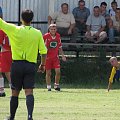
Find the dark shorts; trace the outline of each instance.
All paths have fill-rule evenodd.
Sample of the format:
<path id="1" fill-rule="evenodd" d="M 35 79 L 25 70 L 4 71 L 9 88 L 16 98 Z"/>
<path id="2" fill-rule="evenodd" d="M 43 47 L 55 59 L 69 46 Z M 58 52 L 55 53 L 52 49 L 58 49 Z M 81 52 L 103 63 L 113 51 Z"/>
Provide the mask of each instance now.
<path id="1" fill-rule="evenodd" d="M 113 83 L 116 81 L 120 81 L 120 70 L 116 70 L 116 74 L 115 74 L 113 79 Z"/>
<path id="2" fill-rule="evenodd" d="M 11 68 L 11 84 L 12 84 L 11 88 L 14 90 L 18 90 L 18 91 L 22 89 L 22 88 L 25 89 L 32 89 L 34 88 L 35 78 L 35 72 L 36 72 L 35 68 L 35 64 L 34 63 L 26 62 L 28 61 L 24 61 L 20 60 L 22 61 L 13 61 Z"/>

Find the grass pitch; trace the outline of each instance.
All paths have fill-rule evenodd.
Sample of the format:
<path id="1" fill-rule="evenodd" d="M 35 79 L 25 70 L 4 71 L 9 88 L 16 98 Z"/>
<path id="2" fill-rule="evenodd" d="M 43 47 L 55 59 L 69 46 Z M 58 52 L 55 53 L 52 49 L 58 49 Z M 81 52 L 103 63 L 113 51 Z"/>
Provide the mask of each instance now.
<path id="1" fill-rule="evenodd" d="M 113 90 L 112 90 L 108 93 L 106 89 L 69 89 L 63 88 L 60 93 L 53 90 L 50 92 L 49 92 L 45 89 L 34 89 L 35 103 L 34 111 L 33 116 L 34 120 L 120 120 L 120 90 L 117 89 Z M 21 91 L 19 98 L 19 106 L 16 113 L 16 120 L 27 120 L 27 116 L 26 103 L 24 93 L 24 91 Z M 8 89 L 5 89 L 7 96 L 3 98 L 0 98 L 0 120 L 4 120 L 5 117 L 9 115 L 9 105 L 10 93 L 10 89 L 6 88 Z"/>

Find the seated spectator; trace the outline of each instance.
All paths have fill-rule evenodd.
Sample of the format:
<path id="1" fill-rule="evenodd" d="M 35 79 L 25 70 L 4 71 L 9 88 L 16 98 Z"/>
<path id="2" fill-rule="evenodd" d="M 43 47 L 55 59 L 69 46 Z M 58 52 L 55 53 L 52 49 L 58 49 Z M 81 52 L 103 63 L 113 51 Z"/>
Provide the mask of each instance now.
<path id="1" fill-rule="evenodd" d="M 115 12 L 117 7 L 118 6 L 116 1 L 112 1 L 114 2 L 111 2 L 111 7 L 113 8 L 109 10 L 110 17 L 111 16 L 115 16 Z"/>
<path id="2" fill-rule="evenodd" d="M 93 41 L 95 43 L 99 43 L 105 40 L 107 36 L 106 32 L 104 31 L 106 24 L 105 19 L 101 14 L 100 16 L 100 11 L 99 6 L 95 6 L 93 10 L 93 14 L 91 14 L 88 18 L 86 23 L 87 27 L 86 37 L 89 41 Z"/>
<path id="3" fill-rule="evenodd" d="M 82 34 L 86 32 L 86 23 L 87 19 L 90 14 L 90 10 L 89 9 L 85 7 L 85 1 L 84 0 L 80 0 L 78 3 L 78 7 L 74 8 L 73 10 L 73 14 L 75 18 L 76 24 L 76 28 L 75 26 L 76 29 L 75 30 L 80 33 Z"/>
<path id="4" fill-rule="evenodd" d="M 109 11 L 106 10 L 107 4 L 106 2 L 102 2 L 100 6 L 100 14 L 105 17 L 106 22 L 107 24 L 110 19 Z"/>
<path id="5" fill-rule="evenodd" d="M 109 26 L 110 18 L 109 11 L 106 10 L 107 4 L 106 2 L 101 2 L 100 7 L 100 14 L 105 18 L 106 22 L 105 32 L 106 30 L 107 34 L 109 30 Z"/>
<path id="6" fill-rule="evenodd" d="M 115 41 L 115 40 L 114 36 L 120 35 L 120 8 L 118 8 L 117 7 L 115 16 L 111 16 L 111 20 L 109 24 L 109 41 L 110 43 L 114 43 Z"/>
<path id="7" fill-rule="evenodd" d="M 57 32 L 62 36 L 68 35 L 72 35 L 73 33 L 73 32 L 75 25 L 75 20 L 73 14 L 68 12 L 68 4 L 67 3 L 63 3 L 61 6 L 61 11 L 53 13 L 53 14 L 48 16 L 48 24 L 55 23 L 56 23 L 57 27 Z"/>

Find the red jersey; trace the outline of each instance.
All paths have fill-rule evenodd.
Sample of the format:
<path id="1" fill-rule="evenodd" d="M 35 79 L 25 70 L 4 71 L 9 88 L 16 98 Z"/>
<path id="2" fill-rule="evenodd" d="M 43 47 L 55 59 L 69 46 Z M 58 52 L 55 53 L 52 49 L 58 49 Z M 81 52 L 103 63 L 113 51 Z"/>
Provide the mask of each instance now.
<path id="1" fill-rule="evenodd" d="M 6 34 L 1 30 L 0 31 L 0 45 L 6 50 L 11 50 L 10 43 L 8 38 Z"/>
<path id="2" fill-rule="evenodd" d="M 60 35 L 59 32 L 58 34 L 57 32 L 55 37 L 52 37 L 50 33 L 47 33 L 44 35 L 43 36 L 45 43 L 46 46 L 48 50 L 47 54 L 47 58 L 54 58 L 58 56 L 59 52 L 59 48 L 61 48 L 62 47 Z"/>

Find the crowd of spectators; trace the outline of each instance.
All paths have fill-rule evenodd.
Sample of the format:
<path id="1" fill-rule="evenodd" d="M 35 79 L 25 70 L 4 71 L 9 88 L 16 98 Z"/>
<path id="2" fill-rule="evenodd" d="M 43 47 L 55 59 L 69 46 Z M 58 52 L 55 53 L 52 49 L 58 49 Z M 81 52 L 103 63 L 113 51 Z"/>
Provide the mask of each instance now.
<path id="1" fill-rule="evenodd" d="M 61 36 L 67 36 L 65 35 L 71 36 L 71 41 L 69 42 L 76 42 L 76 35 L 78 34 L 82 36 L 85 36 L 86 40 L 90 42 L 99 43 L 104 42 L 113 43 L 117 42 L 115 40 L 115 36 L 120 36 L 120 7 L 119 9 L 116 1 L 111 2 L 111 9 L 107 10 L 107 3 L 105 2 L 103 2 L 99 5 L 101 6 L 94 6 L 94 7 L 91 13 L 89 9 L 85 5 L 85 1 L 83 0 L 79 0 L 78 3 L 78 7 L 75 7 L 72 12 L 71 14 L 69 11 L 69 5 L 66 3 L 62 3 L 61 7 L 61 11 L 57 12 L 54 13 L 48 16 L 48 24 L 54 23 L 57 25 L 57 29 L 58 33 L 60 33 Z"/>

